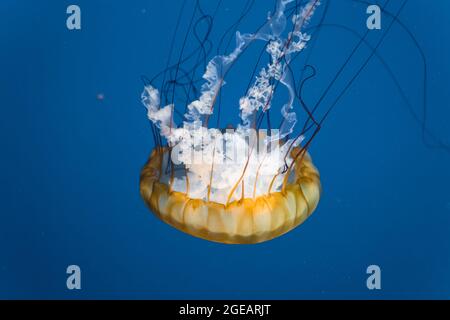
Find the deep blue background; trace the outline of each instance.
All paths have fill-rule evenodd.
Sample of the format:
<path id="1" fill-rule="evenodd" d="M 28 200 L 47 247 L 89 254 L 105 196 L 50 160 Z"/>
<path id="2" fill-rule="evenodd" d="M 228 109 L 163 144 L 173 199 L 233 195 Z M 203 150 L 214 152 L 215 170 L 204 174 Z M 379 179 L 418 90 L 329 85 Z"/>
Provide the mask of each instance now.
<path id="1" fill-rule="evenodd" d="M 173 229 L 150 214 L 140 197 L 138 187 L 139 173 L 153 145 L 148 120 L 139 100 L 142 89 L 141 74 L 152 75 L 161 70 L 165 64 L 181 1 L 134 0 L 130 1 L 76 0 L 82 11 L 82 31 L 68 31 L 65 26 L 67 1 L 32 1 L 2 0 L 0 4 L 0 130 L 2 155 L 0 159 L 0 298 L 450 298 L 450 154 L 440 149 L 426 147 L 422 138 L 420 124 L 413 118 L 385 69 L 374 58 L 333 112 L 313 144 L 311 152 L 322 176 L 323 193 L 319 208 L 304 225 L 273 241 L 251 246 L 228 246 L 200 240 Z M 449 1 L 410 0 L 400 17 L 414 34 L 426 54 L 429 76 L 429 104 L 427 127 L 449 144 L 450 92 L 448 85 L 450 78 Z M 379 51 L 398 77 L 416 112 L 421 116 L 422 70 L 420 56 L 405 32 L 396 24 Z M 305 96 L 313 102 L 358 40 L 342 30 L 330 29 L 322 33 L 312 59 L 320 75 L 307 86 Z M 365 32 L 366 6 L 347 0 L 331 2 L 329 21 L 347 24 L 361 34 Z M 366 267 L 373 263 L 382 268 L 382 291 L 374 292 L 366 289 Z M 66 266 L 76 264 L 82 268 L 82 291 L 66 290 Z M 227 16 L 239 14 L 244 2 L 225 0 L 217 23 L 229 23 Z M 261 23 L 266 14 L 258 9 L 247 18 L 248 25 Z M 223 117 L 237 117 L 237 108 L 223 108 Z M 349 74 L 369 52 L 362 49 Z M 395 12 L 401 1 L 392 0 L 389 9 Z M 104 101 L 95 99 L 98 93 L 104 93 Z M 378 30 L 368 40 L 376 42 Z M 237 93 L 229 100 L 237 102 Z"/>

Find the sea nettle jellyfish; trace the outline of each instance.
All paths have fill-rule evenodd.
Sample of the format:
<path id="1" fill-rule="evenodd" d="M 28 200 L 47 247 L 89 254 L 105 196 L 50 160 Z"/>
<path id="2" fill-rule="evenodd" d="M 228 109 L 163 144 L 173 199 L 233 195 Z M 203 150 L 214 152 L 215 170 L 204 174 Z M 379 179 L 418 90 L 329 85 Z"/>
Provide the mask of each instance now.
<path id="1" fill-rule="evenodd" d="M 235 33 L 235 48 L 226 53 L 217 55 L 204 65 L 201 88 L 196 90 L 195 70 L 203 65 L 200 61 L 211 52 L 208 37 L 211 30 L 212 16 L 205 15 L 197 4 L 196 13 L 200 12 L 201 17 L 188 25 L 201 45 L 188 56 L 181 54 L 178 63 L 165 69 L 163 84 L 158 90 L 151 80 L 146 85 L 141 99 L 147 109 L 157 144 L 141 174 L 140 188 L 142 197 L 150 208 L 161 220 L 191 235 L 212 241 L 234 244 L 258 243 L 278 237 L 303 223 L 312 213 L 318 204 L 321 190 L 319 174 L 307 151 L 310 140 L 305 140 L 304 132 L 317 123 L 299 98 L 291 62 L 305 47 L 310 39 L 305 30 L 319 4 L 318 0 L 305 1 L 279 0 L 265 22 L 253 33 Z M 267 63 L 255 70 L 252 80 L 243 96 L 236 98 L 236 110 L 240 109 L 240 122 L 233 126 L 221 127 L 212 125 L 210 121 L 219 103 L 226 76 L 244 52 L 255 43 L 263 44 L 262 54 L 257 58 L 258 62 L 266 55 Z M 301 132 L 293 133 L 297 120 L 296 107 L 308 115 L 308 121 Z M 270 124 L 269 110 L 277 109 L 281 116 L 280 126 L 274 127 Z M 177 110 L 176 101 L 181 87 L 183 93 L 184 111 Z M 190 59 L 199 62 L 189 69 L 181 67 Z M 281 90 L 283 103 L 275 103 L 274 97 Z M 202 35 L 198 34 L 201 24 L 208 26 Z M 250 11 L 246 6 L 244 15 Z M 243 16 L 232 27 L 237 26 Z M 267 121 L 267 128 L 261 125 Z"/>
<path id="2" fill-rule="evenodd" d="M 371 30 L 366 30 L 361 34 L 348 26 L 325 21 L 331 1 L 326 1 L 319 8 L 319 0 L 277 0 L 259 27 L 252 26 L 253 33 L 242 33 L 238 31 L 250 15 L 255 18 L 254 10 L 259 9 L 268 2 L 245 0 L 242 11 L 235 21 L 229 11 L 226 16 L 229 27 L 222 33 L 215 34 L 217 15 L 223 7 L 222 1 L 207 15 L 199 0 L 195 2 L 191 18 L 183 24 L 184 13 L 189 12 L 188 1 L 183 1 L 174 35 L 187 31 L 178 48 L 174 36 L 165 69 L 151 79 L 144 77 L 145 88 L 142 97 L 150 121 L 155 147 L 141 174 L 140 188 L 142 197 L 153 212 L 165 222 L 191 235 L 212 241 L 235 244 L 256 243 L 272 239 L 292 230 L 306 220 L 318 206 L 321 189 L 318 171 L 312 162 L 308 150 L 326 118 L 373 58 L 377 59 L 381 68 L 387 72 L 413 118 L 420 127 L 425 145 L 450 151 L 450 147 L 427 126 L 427 66 L 425 56 L 413 34 L 398 17 L 408 1 L 399 1 L 396 12 L 389 11 L 388 1 L 379 9 L 385 16 L 382 30 L 375 31 L 376 41 L 367 41 Z M 378 50 L 389 32 L 394 25 L 406 34 L 418 51 L 423 69 L 423 89 L 422 112 L 416 112 L 395 72 Z M 304 84 L 316 76 L 316 70 L 309 62 L 321 30 L 335 30 L 354 37 L 356 42 L 325 86 L 315 85 L 312 91 L 323 88 L 311 108 L 303 93 Z M 366 56 L 351 77 L 342 84 L 337 94 L 332 93 L 336 84 L 346 78 L 347 68 L 361 48 Z M 349 0 L 348 4 L 364 14 L 372 3 L 364 0 Z M 314 14 L 318 23 L 309 23 Z M 174 52 L 179 53 L 176 60 L 171 59 Z M 235 125 L 227 125 L 234 116 Z M 333 61 L 339 60 L 333 50 Z M 317 73 L 323 75 L 323 67 Z"/>

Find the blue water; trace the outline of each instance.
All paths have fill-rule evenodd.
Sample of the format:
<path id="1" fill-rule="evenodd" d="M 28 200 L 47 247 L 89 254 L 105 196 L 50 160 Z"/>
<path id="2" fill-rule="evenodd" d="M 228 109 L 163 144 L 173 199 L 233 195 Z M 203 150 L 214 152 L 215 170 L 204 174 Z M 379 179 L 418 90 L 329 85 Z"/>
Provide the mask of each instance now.
<path id="1" fill-rule="evenodd" d="M 311 147 L 311 154 L 321 173 L 323 192 L 318 209 L 302 226 L 273 241 L 251 246 L 231 246 L 212 243 L 186 235 L 161 222 L 147 210 L 139 194 L 139 173 L 153 147 L 149 123 L 139 99 L 142 88 L 141 75 L 153 76 L 165 66 L 181 0 L 76 1 L 82 12 L 82 30 L 70 32 L 66 27 L 66 8 L 73 2 L 61 1 L 2 0 L 0 4 L 0 88 L 1 106 L 0 129 L 2 155 L 0 159 L 0 298 L 388 298 L 450 298 L 450 152 L 432 147 L 433 141 L 422 134 L 423 63 L 407 33 L 395 23 L 378 52 L 391 67 L 411 104 L 409 109 L 384 66 L 374 57 L 333 110 Z M 450 144 L 450 89 L 449 0 L 428 1 L 410 0 L 399 17 L 415 36 L 426 57 L 429 91 L 425 126 L 444 143 Z M 350 32 L 330 27 L 323 29 L 311 60 L 319 75 L 305 86 L 305 99 L 314 102 L 358 41 Z M 345 24 L 360 34 L 365 33 L 366 5 L 348 0 L 331 1 L 328 23 Z M 229 25 L 242 8 L 244 2 L 224 0 L 216 20 L 219 27 Z M 66 289 L 66 267 L 72 263 L 81 267 L 82 290 Z M 382 290 L 369 291 L 366 286 L 366 268 L 373 264 L 380 265 Z M 255 26 L 263 21 L 266 9 L 258 5 L 242 26 Z M 348 80 L 369 53 L 364 45 L 345 73 Z M 369 34 L 368 41 L 374 44 L 389 24 L 390 17 L 383 15 L 383 29 Z M 222 117 L 235 121 L 238 109 L 230 103 L 222 112 Z M 330 104 L 345 84 L 345 77 L 326 99 Z M 397 11 L 403 1 L 390 0 L 389 11 Z M 231 90 L 227 100 L 236 103 L 240 93 Z M 249 74 L 238 74 L 234 78 L 248 80 Z M 186 7 L 187 18 L 193 7 L 192 0 Z"/>

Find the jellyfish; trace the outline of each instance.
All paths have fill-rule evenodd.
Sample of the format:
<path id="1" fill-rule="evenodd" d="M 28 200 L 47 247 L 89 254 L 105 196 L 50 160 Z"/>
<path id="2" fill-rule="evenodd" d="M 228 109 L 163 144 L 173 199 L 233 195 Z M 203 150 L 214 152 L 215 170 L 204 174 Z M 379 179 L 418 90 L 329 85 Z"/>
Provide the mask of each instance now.
<path id="1" fill-rule="evenodd" d="M 318 0 L 310 0 L 304 6 L 293 0 L 277 0 L 274 12 L 268 14 L 267 20 L 253 33 L 235 33 L 236 47 L 228 53 L 215 55 L 206 65 L 202 78 L 204 82 L 194 100 L 187 102 L 179 123 L 175 119 L 176 107 L 174 102 L 167 99 L 167 86 L 162 100 L 160 91 L 148 82 L 141 97 L 158 143 L 141 173 L 140 188 L 142 197 L 151 210 L 162 220 L 175 228 L 202 239 L 230 244 L 249 244 L 263 242 L 279 236 L 302 224 L 312 213 L 318 205 L 321 189 L 319 174 L 303 142 L 304 138 L 302 134 L 293 135 L 297 117 L 293 109 L 297 98 L 293 72 L 290 67 L 291 59 L 304 49 L 310 37 L 304 30 L 320 3 Z M 242 54 L 255 42 L 262 42 L 269 62 L 262 66 L 244 95 L 238 99 L 240 122 L 234 126 L 223 128 L 213 126 L 210 122 L 228 73 Z M 279 109 L 282 119 L 278 128 L 261 128 L 262 119 L 273 107 L 275 94 L 282 86 L 285 90 L 285 100 Z M 184 79 L 189 79 L 189 71 L 185 71 L 177 64 L 175 73 L 185 74 Z M 194 91 L 191 79 L 188 90 Z M 287 6 L 293 4 L 286 15 Z"/>
<path id="2" fill-rule="evenodd" d="M 141 173 L 140 184 L 141 196 L 152 212 L 164 222 L 190 235 L 211 241 L 229 244 L 253 244 L 274 239 L 301 225 L 317 208 L 322 190 L 319 172 L 313 163 L 309 150 L 311 143 L 320 130 L 324 121 L 370 60 L 375 56 L 388 72 L 401 93 L 402 98 L 406 99 L 394 74 L 377 50 L 394 23 L 404 27 L 397 18 L 405 5 L 405 0 L 395 14 L 381 8 L 391 19 L 377 43 L 371 46 L 366 40 L 367 33 L 359 38 L 357 44 L 314 105 L 310 106 L 302 95 L 305 84 L 317 75 L 315 67 L 307 63 L 308 55 L 300 69 L 296 67 L 297 58 L 303 56 L 306 46 L 312 46 L 321 28 L 332 27 L 352 31 L 344 26 L 323 23 L 328 10 L 329 2 L 322 6 L 319 0 L 277 0 L 259 27 L 253 33 L 241 33 L 238 28 L 250 13 L 255 1 L 247 0 L 240 16 L 221 36 L 215 48 L 212 43 L 213 24 L 220 2 L 211 15 L 206 13 L 197 0 L 187 27 L 187 33 L 183 40 L 176 63 L 169 62 L 175 49 L 172 43 L 166 68 L 151 79 L 143 78 L 145 86 L 141 98 L 150 121 L 155 147 Z M 361 45 L 369 47 L 370 53 L 331 104 L 319 118 L 317 112 L 332 87 Z M 223 108 L 236 110 L 239 120 L 233 125 L 224 125 Z M 240 95 L 229 98 L 230 92 L 225 90 L 231 83 L 244 82 L 246 86 Z M 238 64 L 248 51 L 253 55 L 254 66 L 250 68 L 249 76 L 243 76 L 246 65 Z M 321 21 L 313 27 L 310 22 L 318 17 Z M 186 49 L 193 40 L 197 41 L 197 46 Z M 429 137 L 432 137 L 428 129 L 418 120 Z M 236 76 L 227 83 L 233 70 Z M 186 12 L 185 1 L 180 12 Z M 179 17 L 175 33 L 179 32 Z M 367 4 L 363 1 L 354 0 L 355 3 Z"/>

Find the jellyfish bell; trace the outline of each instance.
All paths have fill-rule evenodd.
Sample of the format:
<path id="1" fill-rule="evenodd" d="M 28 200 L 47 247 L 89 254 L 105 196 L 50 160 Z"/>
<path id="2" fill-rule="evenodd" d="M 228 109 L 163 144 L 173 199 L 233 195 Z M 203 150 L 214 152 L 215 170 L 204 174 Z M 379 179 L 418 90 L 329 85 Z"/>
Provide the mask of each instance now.
<path id="1" fill-rule="evenodd" d="M 157 148 L 152 153 L 141 174 L 140 188 L 142 197 L 149 207 L 160 219 L 178 229 L 194 236 L 212 241 L 233 244 L 249 244 L 263 242 L 279 236 L 293 229 L 305 221 L 315 209 L 319 201 L 320 193 L 320 185 L 319 172 L 313 164 L 309 154 L 300 155 L 303 151 L 299 147 L 292 150 L 292 158 L 295 163 L 285 187 L 277 191 L 257 195 L 251 183 L 243 183 L 235 190 L 233 200 L 230 200 L 230 184 L 216 184 L 214 196 L 211 196 L 211 185 L 205 189 L 198 188 L 192 193 L 188 179 L 189 175 L 184 175 L 183 184 L 174 184 L 175 177 L 164 177 L 166 159 L 170 150 L 166 148 Z M 261 185 L 270 186 L 270 179 Z M 286 174 L 280 174 L 282 184 Z M 233 176 L 230 180 L 237 180 Z M 244 190 L 247 184 L 248 191 Z"/>
<path id="2" fill-rule="evenodd" d="M 236 33 L 236 48 L 226 55 L 218 55 L 210 60 L 202 77 L 204 82 L 197 97 L 186 104 L 182 122 L 179 126 L 173 118 L 176 112 L 174 100 L 162 104 L 161 92 L 151 84 L 145 86 L 142 98 L 158 142 L 141 174 L 140 187 L 142 197 L 151 210 L 163 221 L 188 234 L 212 241 L 233 244 L 249 244 L 270 240 L 291 230 L 306 220 L 316 208 L 319 201 L 321 188 L 319 174 L 307 151 L 308 143 L 302 146 L 303 134 L 292 137 L 297 118 L 293 110 L 296 99 L 292 73 L 289 66 L 292 56 L 304 48 L 310 37 L 302 32 L 319 4 L 319 0 L 310 0 L 302 8 L 295 0 L 278 0 L 275 11 L 268 18 L 265 24 L 252 34 Z M 244 96 L 238 99 L 241 122 L 233 130 L 229 125 L 226 129 L 212 128 L 209 123 L 226 75 L 243 52 L 255 41 L 263 41 L 270 60 L 260 71 Z M 286 87 L 289 99 L 281 105 L 282 122 L 278 130 L 261 134 L 259 116 L 267 114 L 272 105 L 273 97 L 278 86 Z M 294 3 L 298 13 L 291 14 L 291 32 L 286 32 L 288 21 L 285 11 L 289 3 Z M 168 143 L 164 146 L 160 143 L 163 139 Z"/>

